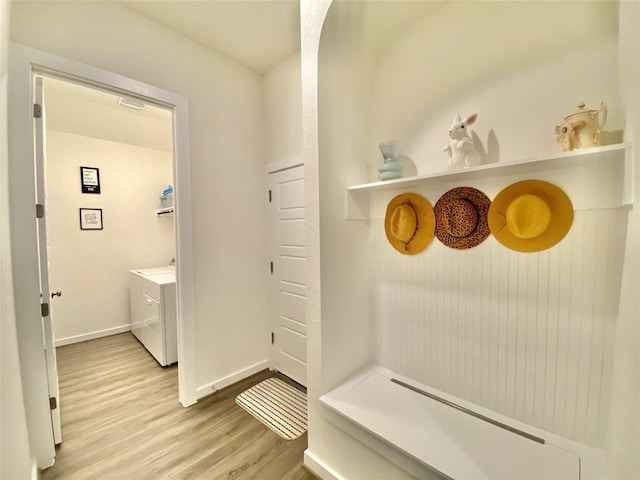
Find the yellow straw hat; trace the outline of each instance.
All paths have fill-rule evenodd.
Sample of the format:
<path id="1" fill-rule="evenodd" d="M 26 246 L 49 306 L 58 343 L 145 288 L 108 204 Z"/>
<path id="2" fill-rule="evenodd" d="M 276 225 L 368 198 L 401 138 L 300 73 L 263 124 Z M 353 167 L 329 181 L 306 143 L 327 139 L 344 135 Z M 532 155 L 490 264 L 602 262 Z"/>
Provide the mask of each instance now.
<path id="1" fill-rule="evenodd" d="M 488 220 L 491 231 L 495 238 L 506 247 L 519 252 L 536 252 L 550 248 L 563 239 L 570 229 L 573 219 L 573 205 L 564 191 L 550 183 L 538 180 L 526 180 L 512 184 L 501 191 L 494 200 L 489 210 Z"/>
<path id="2" fill-rule="evenodd" d="M 490 234 L 487 222 L 487 214 L 491 202 L 487 196 L 481 191 L 471 187 L 457 187 L 448 191 L 439 198 L 434 208 L 436 219 L 436 235 L 443 244 L 453 249 L 466 249 L 474 247 L 483 242 Z"/>
<path id="3" fill-rule="evenodd" d="M 399 253 L 410 255 L 417 254 L 426 248 L 433 238 L 435 227 L 435 218 L 431 203 L 423 197 L 414 193 L 404 193 L 393 198 L 388 204 L 385 219 L 385 230 L 388 241 Z"/>

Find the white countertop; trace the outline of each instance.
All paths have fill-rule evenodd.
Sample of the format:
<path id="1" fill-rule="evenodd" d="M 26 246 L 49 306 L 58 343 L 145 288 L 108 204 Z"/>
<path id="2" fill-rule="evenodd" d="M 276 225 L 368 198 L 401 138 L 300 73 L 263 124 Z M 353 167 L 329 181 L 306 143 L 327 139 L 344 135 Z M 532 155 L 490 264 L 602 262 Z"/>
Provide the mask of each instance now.
<path id="1" fill-rule="evenodd" d="M 162 267 L 139 269 L 130 270 L 130 273 L 144 278 L 151 282 L 161 285 L 168 285 L 175 284 L 176 280 L 175 267 L 171 266 Z"/>

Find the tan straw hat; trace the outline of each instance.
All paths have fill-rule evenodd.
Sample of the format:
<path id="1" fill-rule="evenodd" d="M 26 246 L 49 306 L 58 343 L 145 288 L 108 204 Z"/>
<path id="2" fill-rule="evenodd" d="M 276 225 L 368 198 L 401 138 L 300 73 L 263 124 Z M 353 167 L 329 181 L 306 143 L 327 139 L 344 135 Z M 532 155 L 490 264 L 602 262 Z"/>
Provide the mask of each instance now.
<path id="1" fill-rule="evenodd" d="M 489 211 L 488 221 L 492 233 L 497 240 L 506 247 L 516 251 L 525 252 L 536 252 L 550 248 L 563 239 L 570 229 L 573 219 L 573 205 L 564 191 L 550 183 L 538 180 L 526 180 L 512 184 L 501 191 L 494 200 Z"/>
<path id="2" fill-rule="evenodd" d="M 457 249 L 466 249 L 474 247 L 480 244 L 489 236 L 490 232 L 487 221 L 487 214 L 491 201 L 483 192 L 471 187 L 458 187 L 450 190 L 441 196 L 434 207 L 436 219 L 436 236 L 446 246 Z"/>
<path id="3" fill-rule="evenodd" d="M 393 198 L 388 204 L 385 219 L 385 230 L 388 241 L 399 253 L 410 255 L 417 254 L 426 248 L 433 238 L 435 227 L 435 219 L 432 205 L 428 200 L 415 193 L 404 193 Z"/>

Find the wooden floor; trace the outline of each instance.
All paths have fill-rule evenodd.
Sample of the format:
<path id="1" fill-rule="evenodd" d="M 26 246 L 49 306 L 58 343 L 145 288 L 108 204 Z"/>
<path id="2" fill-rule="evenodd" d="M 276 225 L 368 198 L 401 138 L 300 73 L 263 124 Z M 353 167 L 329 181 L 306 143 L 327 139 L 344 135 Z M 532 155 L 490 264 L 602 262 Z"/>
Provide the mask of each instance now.
<path id="1" fill-rule="evenodd" d="M 200 479 L 315 479 L 302 465 L 303 453 L 307 444 L 307 433 L 293 442 L 282 439 L 235 404 L 235 396 L 272 374 L 266 371 L 242 382 L 204 398 L 191 407 L 185 408 L 178 403 L 177 380 L 177 366 L 162 368 L 129 332 L 90 341 L 57 348 L 63 442 L 57 449 L 56 464 L 42 472 L 42 479 Z"/>

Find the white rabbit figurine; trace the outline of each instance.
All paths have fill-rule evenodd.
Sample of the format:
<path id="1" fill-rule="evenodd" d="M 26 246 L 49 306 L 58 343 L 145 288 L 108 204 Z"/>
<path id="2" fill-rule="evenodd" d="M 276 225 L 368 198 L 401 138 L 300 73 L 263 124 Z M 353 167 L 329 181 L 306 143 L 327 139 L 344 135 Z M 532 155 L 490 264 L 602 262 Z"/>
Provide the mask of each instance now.
<path id="1" fill-rule="evenodd" d="M 452 123 L 449 132 L 451 140 L 447 146 L 443 150 L 449 154 L 448 167 L 451 170 L 465 168 L 481 164 L 481 157 L 474 144 L 468 132 L 468 126 L 474 124 L 477 118 L 477 114 L 473 114 L 463 119 L 457 114 Z"/>

